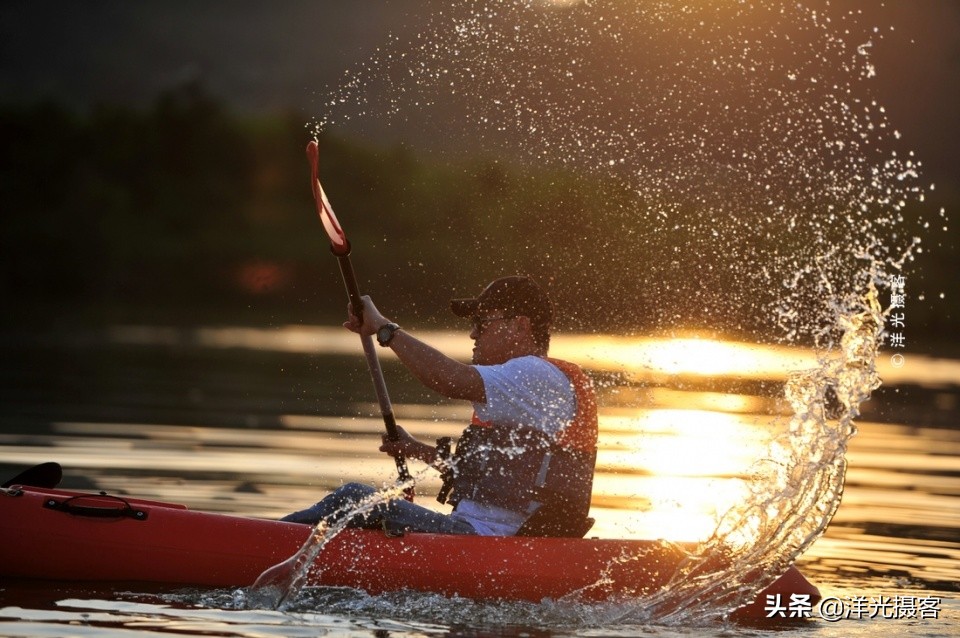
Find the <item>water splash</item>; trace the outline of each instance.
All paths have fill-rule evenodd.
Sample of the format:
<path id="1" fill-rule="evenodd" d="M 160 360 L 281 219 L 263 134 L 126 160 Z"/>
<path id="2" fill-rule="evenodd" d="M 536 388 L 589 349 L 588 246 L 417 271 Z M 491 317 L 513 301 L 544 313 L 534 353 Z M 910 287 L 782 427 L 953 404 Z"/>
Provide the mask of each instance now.
<path id="1" fill-rule="evenodd" d="M 838 351 L 824 354 L 819 367 L 790 375 L 784 394 L 793 411 L 786 432 L 773 442 L 767 455 L 755 472 L 751 496 L 725 514 L 711 537 L 692 552 L 660 592 L 644 600 L 621 618 L 682 622 L 726 617 L 733 610 L 748 603 L 799 557 L 823 534 L 840 504 L 845 476 L 847 443 L 856 433 L 855 419 L 859 416 L 859 407 L 881 383 L 874 364 L 883 331 L 883 317 L 876 288 L 872 284 L 863 299 L 851 299 L 848 307 L 839 311 L 837 323 L 842 335 Z"/>
<path id="2" fill-rule="evenodd" d="M 596 1 L 550 10 L 531 0 L 461 0 L 436 13 L 426 30 L 411 41 L 392 40 L 366 65 L 350 71 L 343 85 L 324 101 L 325 112 L 314 121 L 314 129 L 388 122 L 458 148 L 489 151 L 499 157 L 512 156 L 528 166 L 560 165 L 576 173 L 617 180 L 631 195 L 620 210 L 604 210 L 604 215 L 619 216 L 624 236 L 585 237 L 581 245 L 592 246 L 590 261 L 566 249 L 543 259 L 544 270 L 567 272 L 564 262 L 591 263 L 619 282 L 643 282 L 643 287 L 623 285 L 617 294 L 647 307 L 654 298 L 661 330 L 691 321 L 706 327 L 754 328 L 784 342 L 816 339 L 833 318 L 830 299 L 865 291 L 864 271 L 872 264 L 890 264 L 914 246 L 922 225 L 910 216 L 909 203 L 924 199 L 920 161 L 909 151 L 870 90 L 876 72 L 870 52 L 886 35 L 858 12 L 820 11 L 792 2 L 749 3 L 730 0 L 701 3 Z"/>
<path id="3" fill-rule="evenodd" d="M 356 516 L 368 514 L 377 506 L 388 503 L 393 500 L 405 498 L 405 490 L 414 488 L 415 478 L 388 486 L 370 494 L 357 503 L 349 503 L 338 509 L 329 520 L 323 519 L 319 521 L 299 551 L 284 561 L 263 572 L 249 589 L 242 593 L 243 603 L 248 609 L 278 609 L 298 595 L 304 586 L 317 557 L 329 541 L 346 528 Z"/>
<path id="4" fill-rule="evenodd" d="M 670 587 L 627 612 L 629 617 L 690 618 L 695 614 L 724 613 L 747 599 L 747 574 L 777 575 L 821 535 L 839 504 L 845 469 L 844 454 L 860 405 L 879 384 L 873 362 L 879 351 L 884 317 L 877 300 L 887 280 L 922 251 L 919 237 L 927 226 L 914 211 L 930 187 L 920 184 L 922 166 L 872 94 L 871 83 L 880 71 L 871 60 L 872 50 L 886 35 L 861 12 L 784 2 L 750 3 L 734 0 L 688 3 L 664 1 L 636 3 L 596 0 L 560 7 L 533 0 L 462 0 L 437 13 L 429 27 L 412 42 L 392 41 L 363 68 L 352 70 L 313 124 L 317 131 L 346 123 L 391 120 L 415 127 L 422 117 L 429 131 L 538 166 L 552 165 L 622 183 L 633 195 L 619 212 L 624 235 L 643 259 L 624 260 L 620 249 L 592 254 L 601 267 L 622 273 L 619 281 L 643 281 L 643 293 L 625 287 L 618 295 L 657 300 L 661 330 L 699 322 L 723 326 L 726 316 L 756 316 L 766 335 L 787 343 L 810 342 L 825 353 L 819 368 L 794 375 L 784 393 L 793 411 L 788 435 L 777 443 L 757 471 L 756 492 L 743 508 L 729 512 L 713 535 L 676 575 Z M 604 239 L 612 249 L 618 238 Z"/>

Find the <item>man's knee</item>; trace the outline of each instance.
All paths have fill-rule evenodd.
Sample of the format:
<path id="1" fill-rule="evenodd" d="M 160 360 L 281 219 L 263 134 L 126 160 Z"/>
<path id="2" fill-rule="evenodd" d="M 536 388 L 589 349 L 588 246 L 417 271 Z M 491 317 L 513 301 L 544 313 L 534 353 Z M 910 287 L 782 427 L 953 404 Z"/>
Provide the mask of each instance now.
<path id="1" fill-rule="evenodd" d="M 347 483 L 336 489 L 327 496 L 323 500 L 338 508 L 342 508 L 346 506 L 354 505 L 370 495 L 377 490 L 370 486 L 358 483 Z"/>
<path id="2" fill-rule="evenodd" d="M 359 500 L 364 498 L 376 491 L 372 486 L 359 483 L 351 482 L 343 485 L 332 492 L 331 496 L 336 495 L 344 500 Z"/>

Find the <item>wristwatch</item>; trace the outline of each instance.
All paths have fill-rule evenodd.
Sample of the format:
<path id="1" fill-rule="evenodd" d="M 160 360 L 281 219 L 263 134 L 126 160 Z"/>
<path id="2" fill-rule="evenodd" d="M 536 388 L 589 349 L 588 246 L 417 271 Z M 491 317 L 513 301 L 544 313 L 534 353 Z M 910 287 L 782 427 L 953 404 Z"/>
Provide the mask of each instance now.
<path id="1" fill-rule="evenodd" d="M 387 347 L 392 340 L 395 334 L 400 328 L 398 324 L 390 322 L 378 328 L 376 334 L 377 340 L 380 346 Z"/>

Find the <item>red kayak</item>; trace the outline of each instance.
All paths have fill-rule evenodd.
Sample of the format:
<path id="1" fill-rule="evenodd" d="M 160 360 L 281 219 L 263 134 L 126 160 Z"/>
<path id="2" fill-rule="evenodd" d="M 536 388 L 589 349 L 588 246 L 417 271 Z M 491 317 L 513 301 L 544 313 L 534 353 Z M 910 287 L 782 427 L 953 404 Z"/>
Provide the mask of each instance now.
<path id="1" fill-rule="evenodd" d="M 66 581 L 133 582 L 212 587 L 250 586 L 263 571 L 297 552 L 312 530 L 299 524 L 192 511 L 181 505 L 114 496 L 15 485 L 0 490 L 0 577 Z M 351 587 L 375 594 L 404 589 L 477 599 L 511 599 L 537 602 L 573 594 L 581 601 L 600 601 L 623 596 L 641 596 L 662 587 L 684 555 L 678 546 L 658 541 L 462 536 L 414 533 L 395 538 L 373 530 L 347 530 L 332 538 L 320 553 L 308 577 L 308 585 Z M 819 591 L 792 567 L 751 603 L 737 612 L 739 618 L 765 618 L 768 594 L 790 601 L 792 595 L 805 595 L 813 606 L 820 600 Z"/>

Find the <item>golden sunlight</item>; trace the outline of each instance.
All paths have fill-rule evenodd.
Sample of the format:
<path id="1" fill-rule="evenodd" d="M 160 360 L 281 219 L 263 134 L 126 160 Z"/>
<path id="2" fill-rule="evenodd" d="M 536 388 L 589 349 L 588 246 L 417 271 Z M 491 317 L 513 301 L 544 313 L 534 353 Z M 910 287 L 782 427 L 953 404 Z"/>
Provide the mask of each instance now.
<path id="1" fill-rule="evenodd" d="M 570 357 L 596 369 L 625 372 L 639 378 L 682 375 L 711 376 L 731 376 L 746 378 L 784 379 L 791 370 L 808 368 L 816 362 L 813 353 L 808 350 L 695 337 L 659 338 L 631 338 L 607 336 L 583 337 L 579 339 L 574 351 L 567 352 L 567 344 L 558 338 L 553 356 Z"/>
<path id="2" fill-rule="evenodd" d="M 750 477 L 756 463 L 764 457 L 773 429 L 744 416 L 697 410 L 670 410 L 639 411 L 634 417 L 603 418 L 601 422 L 601 447 L 594 490 L 598 532 L 609 533 L 606 525 L 616 525 L 615 534 L 680 541 L 700 541 L 709 538 L 722 514 L 749 498 Z"/>
<path id="3" fill-rule="evenodd" d="M 817 366 L 817 353 L 807 348 L 754 344 L 699 337 L 669 338 L 598 335 L 559 334 L 551 340 L 551 356 L 577 363 L 591 370 L 625 373 L 640 380 L 677 375 L 708 375 L 755 379 L 785 380 L 790 372 Z M 214 327 L 181 329 L 165 326 L 120 326 L 109 329 L 106 334 L 107 341 L 114 344 L 237 348 L 281 352 L 361 355 L 360 347 L 356 336 L 340 327 L 291 325 L 272 328 Z M 917 354 L 910 357 L 910 365 L 898 367 L 891 364 L 887 355 L 878 358 L 878 371 L 887 384 L 915 383 L 928 387 L 950 387 L 960 375 L 960 362 Z M 463 331 L 417 330 L 419 336 L 448 355 L 469 361 L 472 343 Z M 388 359 L 394 356 L 385 350 L 381 355 Z"/>

